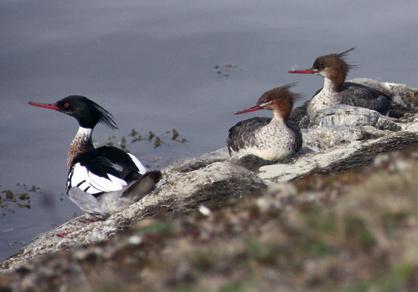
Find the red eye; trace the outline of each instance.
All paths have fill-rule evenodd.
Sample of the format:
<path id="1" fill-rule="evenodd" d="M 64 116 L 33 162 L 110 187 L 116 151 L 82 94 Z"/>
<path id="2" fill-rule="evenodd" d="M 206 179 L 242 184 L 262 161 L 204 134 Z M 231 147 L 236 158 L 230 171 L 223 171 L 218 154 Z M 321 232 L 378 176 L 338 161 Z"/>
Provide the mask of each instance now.
<path id="1" fill-rule="evenodd" d="M 64 104 L 64 108 L 69 108 L 70 106 L 69 102 L 65 102 Z"/>

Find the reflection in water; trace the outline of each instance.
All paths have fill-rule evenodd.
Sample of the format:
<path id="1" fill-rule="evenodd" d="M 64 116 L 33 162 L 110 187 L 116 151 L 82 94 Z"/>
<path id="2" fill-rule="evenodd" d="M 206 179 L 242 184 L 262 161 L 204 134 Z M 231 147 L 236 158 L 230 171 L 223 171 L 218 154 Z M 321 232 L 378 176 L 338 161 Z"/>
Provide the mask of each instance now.
<path id="1" fill-rule="evenodd" d="M 2 28 L 0 54 L 0 99 L 2 103 L 0 110 L 0 183 L 3 189 L 10 189 L 18 182 L 37 185 L 53 195 L 56 210 L 42 208 L 41 195 L 31 196 L 32 209 L 17 209 L 15 213 L 0 218 L 0 238 L 0 258 L 4 258 L 17 250 L 20 245 L 8 246 L 9 242 L 27 242 L 38 233 L 47 230 L 73 216 L 78 210 L 64 197 L 61 203 L 59 194 L 64 192 L 66 173 L 65 156 L 68 145 L 76 130 L 73 120 L 63 118 L 58 114 L 35 111 L 25 104 L 30 100 L 50 102 L 71 94 L 80 94 L 90 97 L 113 113 L 120 128 L 116 133 L 100 127 L 93 133 L 98 141 L 106 141 L 107 137 L 114 135 L 118 141 L 133 128 L 146 137 L 150 129 L 164 141 L 161 136 L 168 129 L 176 128 L 188 139 L 187 143 L 161 143 L 155 150 L 153 143 L 136 143 L 128 146 L 135 155 L 152 166 L 215 149 L 225 144 L 226 132 L 239 119 L 231 114 L 243 106 L 248 105 L 263 92 L 275 86 L 295 81 L 295 77 L 287 74 L 289 69 L 310 64 L 316 56 L 356 46 L 357 50 L 350 55 L 348 62 L 361 65 L 349 77 L 368 77 L 417 85 L 418 67 L 417 51 L 418 1 L 334 1 L 328 0 L 308 1 L 185 1 L 147 0 L 97 1 L 36 1 L 32 0 L 8 1 L 0 3 L 0 18 Z M 301 78 L 296 90 L 308 98 L 323 84 L 320 78 Z M 223 67 L 233 63 L 237 68 Z"/>

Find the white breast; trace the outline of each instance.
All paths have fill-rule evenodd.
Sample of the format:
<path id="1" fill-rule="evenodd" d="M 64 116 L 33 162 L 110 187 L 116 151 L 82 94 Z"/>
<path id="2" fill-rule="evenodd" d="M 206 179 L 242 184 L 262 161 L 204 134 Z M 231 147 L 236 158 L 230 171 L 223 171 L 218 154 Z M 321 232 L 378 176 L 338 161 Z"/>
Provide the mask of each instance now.
<path id="1" fill-rule="evenodd" d="M 308 114 L 311 114 L 322 109 L 330 107 L 341 103 L 341 99 L 338 93 L 333 88 L 332 82 L 329 78 L 324 78 L 324 85 L 321 91 L 313 97 L 309 103 L 308 108 L 307 107 Z"/>

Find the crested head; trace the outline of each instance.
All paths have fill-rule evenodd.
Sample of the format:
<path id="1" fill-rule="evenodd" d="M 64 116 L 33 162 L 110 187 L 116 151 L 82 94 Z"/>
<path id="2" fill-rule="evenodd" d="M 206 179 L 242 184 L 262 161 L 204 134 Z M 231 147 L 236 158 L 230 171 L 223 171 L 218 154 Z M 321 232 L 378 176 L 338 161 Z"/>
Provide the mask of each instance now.
<path id="1" fill-rule="evenodd" d="M 294 104 L 294 101 L 299 98 L 299 94 L 295 93 L 290 90 L 296 83 L 291 83 L 278 87 L 274 88 L 264 93 L 258 100 L 257 105 L 262 107 L 273 111 L 274 115 L 278 115 L 286 121 L 289 117 L 291 112 Z"/>
<path id="2" fill-rule="evenodd" d="M 318 57 L 314 62 L 311 70 L 339 84 L 341 84 L 345 79 L 350 69 L 354 67 L 346 62 L 344 58 L 348 55 L 348 53 L 355 49 L 354 47 L 343 52 L 326 55 Z"/>
<path id="3" fill-rule="evenodd" d="M 289 117 L 293 106 L 294 100 L 300 96 L 295 93 L 290 91 L 290 88 L 296 84 L 292 83 L 286 85 L 274 88 L 264 93 L 258 100 L 256 105 L 247 109 L 236 112 L 235 114 L 240 114 L 257 111 L 263 109 L 273 110 L 274 117 L 280 118 L 286 121 Z"/>
<path id="4" fill-rule="evenodd" d="M 103 123 L 109 127 L 114 129 L 118 127 L 117 126 L 112 116 L 109 112 L 99 105 L 86 97 L 78 95 L 72 95 L 64 98 L 58 101 L 54 104 L 43 104 L 30 102 L 29 104 L 34 106 L 56 110 L 60 112 L 64 113 L 73 117 L 77 120 L 80 126 L 84 128 L 93 128 L 99 123 Z"/>
<path id="5" fill-rule="evenodd" d="M 73 117 L 76 118 L 80 125 L 85 128 L 91 128 L 95 127 L 97 123 L 102 123 L 109 127 L 113 129 L 118 128 L 114 120 L 112 115 L 105 109 L 93 101 L 84 96 L 75 95 L 71 95 L 60 100 L 55 104 L 60 108 L 59 112 L 60 111 Z"/>

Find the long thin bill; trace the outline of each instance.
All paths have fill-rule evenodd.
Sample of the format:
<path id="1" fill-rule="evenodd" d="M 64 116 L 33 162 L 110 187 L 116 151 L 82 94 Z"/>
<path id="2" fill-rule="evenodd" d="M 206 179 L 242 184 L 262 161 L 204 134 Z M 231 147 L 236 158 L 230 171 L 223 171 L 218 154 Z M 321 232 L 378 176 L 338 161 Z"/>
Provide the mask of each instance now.
<path id="1" fill-rule="evenodd" d="M 262 109 L 264 108 L 258 105 L 255 106 L 251 107 L 247 109 L 242 110 L 234 113 L 236 115 L 242 114 L 245 113 L 254 112 Z"/>
<path id="2" fill-rule="evenodd" d="M 288 73 L 293 74 L 315 74 L 316 72 L 312 69 L 307 69 L 303 70 L 294 70 L 288 71 Z"/>
<path id="3" fill-rule="evenodd" d="M 54 110 L 59 110 L 59 107 L 54 104 L 48 104 L 32 102 L 28 102 L 28 104 L 36 107 L 44 108 Z"/>

